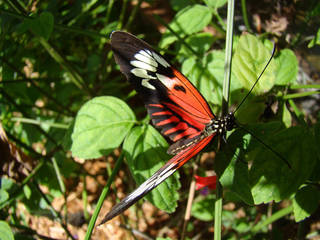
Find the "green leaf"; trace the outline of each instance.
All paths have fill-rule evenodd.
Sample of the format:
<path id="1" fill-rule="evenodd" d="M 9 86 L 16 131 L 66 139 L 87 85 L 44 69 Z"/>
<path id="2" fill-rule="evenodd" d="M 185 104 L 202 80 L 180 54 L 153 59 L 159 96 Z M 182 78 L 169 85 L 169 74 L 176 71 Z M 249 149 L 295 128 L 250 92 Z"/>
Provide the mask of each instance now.
<path id="1" fill-rule="evenodd" d="M 169 1 L 171 5 L 173 10 L 176 11 L 178 11 L 188 6 L 193 4 L 191 0 L 172 0 L 170 1 Z"/>
<path id="2" fill-rule="evenodd" d="M 223 6 L 227 3 L 227 0 L 205 0 L 204 3 L 205 1 L 206 5 L 211 7 L 215 9 L 217 9 Z"/>
<path id="3" fill-rule="evenodd" d="M 172 30 L 181 37 L 195 33 L 200 31 L 210 23 L 212 16 L 210 9 L 208 7 L 196 4 L 192 6 L 189 6 L 178 12 L 170 24 L 169 24 Z M 160 48 L 165 48 L 177 40 L 177 38 L 174 34 L 167 30 L 163 35 L 162 39 L 160 43 Z"/>
<path id="4" fill-rule="evenodd" d="M 29 22 L 27 23 L 30 30 L 37 35 L 46 39 L 47 40 L 49 39 L 51 34 L 53 30 L 54 23 L 54 19 L 53 15 L 49 12 L 42 12 L 39 17 L 36 18 L 31 20 L 26 20 Z"/>
<path id="5" fill-rule="evenodd" d="M 23 191 L 26 198 L 29 199 L 30 199 L 31 195 L 31 190 L 29 186 L 28 185 L 24 185 L 23 187 Z"/>
<path id="6" fill-rule="evenodd" d="M 213 36 L 209 33 L 198 33 L 194 35 L 188 37 L 185 41 L 189 46 L 201 56 L 207 51 L 208 51 L 213 42 Z M 189 56 L 193 54 L 186 46 L 185 44 L 182 44 L 182 46 L 179 52 L 179 54 L 183 54 L 189 57 Z"/>
<path id="7" fill-rule="evenodd" d="M 277 64 L 278 66 L 278 70 L 276 76 L 276 84 L 279 85 L 286 85 L 290 83 L 294 83 L 296 81 L 298 72 L 298 62 L 296 57 L 293 51 L 289 49 L 284 49 L 282 50 L 281 50 L 279 55 L 276 59 Z"/>
<path id="8" fill-rule="evenodd" d="M 9 199 L 9 195 L 8 192 L 1 188 L 0 189 L 0 204 L 5 202 Z"/>
<path id="9" fill-rule="evenodd" d="M 109 96 L 105 96 L 101 97 L 97 97 L 89 101 L 82 106 L 77 115 L 72 136 L 73 143 L 71 149 L 73 156 L 86 159 L 93 158 L 97 158 L 108 154 L 120 145 L 136 121 L 134 113 L 132 111 L 125 102 L 117 98 Z"/>
<path id="10" fill-rule="evenodd" d="M 3 240 L 14 240 L 14 236 L 12 231 L 9 225 L 9 224 L 4 221 L 0 221 L 0 239 Z"/>
<path id="11" fill-rule="evenodd" d="M 214 218 L 214 206 L 215 196 L 212 194 L 209 195 L 204 197 L 205 196 L 200 196 L 195 199 L 192 205 L 191 214 L 194 217 L 199 219 L 203 221 L 212 221 Z"/>
<path id="12" fill-rule="evenodd" d="M 285 125 L 286 127 L 290 127 L 292 122 L 292 119 L 290 111 L 287 108 L 286 103 L 284 103 L 282 107 L 283 111 L 282 112 L 282 121 Z"/>
<path id="13" fill-rule="evenodd" d="M 145 125 L 143 126 L 139 126 L 132 129 L 124 141 L 123 148 L 131 172 L 138 186 L 145 181 L 152 176 L 152 174 L 162 167 L 170 157 L 166 152 L 168 145 L 164 138 L 150 125 Z M 177 206 L 177 201 L 179 197 L 177 190 L 180 188 L 179 175 L 176 173 L 170 177 L 151 192 L 145 197 L 157 207 L 167 212 L 173 212 Z"/>
<path id="14" fill-rule="evenodd" d="M 245 102 L 244 102 L 238 110 L 236 114 L 236 119 L 241 123 L 249 124 L 258 122 L 259 119 L 264 112 L 265 110 L 265 103 L 264 99 L 257 97 L 253 95 L 249 95 Z M 238 104 L 242 99 L 239 98 L 242 97 L 243 99 L 243 94 L 242 94 L 238 96 L 239 102 L 238 100 Z"/>
<path id="15" fill-rule="evenodd" d="M 315 36 L 309 43 L 308 46 L 308 48 L 311 48 L 315 46 L 316 45 L 320 45 L 320 28 L 319 28 L 316 35 Z"/>
<path id="16" fill-rule="evenodd" d="M 319 191 L 316 187 L 310 185 L 306 186 L 305 186 L 298 191 L 295 196 L 293 202 L 293 209 L 296 222 L 302 221 L 303 220 L 308 217 L 317 209 L 319 205 L 320 197 Z"/>
<path id="17" fill-rule="evenodd" d="M 318 149 L 317 153 L 316 157 L 315 155 L 316 163 L 314 167 L 313 172 L 309 180 L 315 182 L 320 181 L 320 173 L 319 175 L 320 169 L 320 152 Z M 320 122 L 317 122 L 314 126 L 314 130 L 315 142 L 319 143 L 320 141 Z"/>
<path id="18" fill-rule="evenodd" d="M 314 157 L 316 153 L 315 141 L 309 130 L 301 127 L 293 127 L 271 134 L 265 138 L 260 138 L 275 151 L 285 158 L 291 164 L 291 169 L 278 157 L 266 147 L 262 147 L 256 152 L 254 161 L 249 172 L 249 179 L 252 189 L 251 189 L 255 204 L 266 203 L 270 201 L 275 201 L 277 202 L 289 197 L 296 192 L 301 185 L 308 179 L 312 171 L 316 161 Z"/>
<path id="19" fill-rule="evenodd" d="M 247 164 L 245 164 L 238 159 L 240 153 L 238 148 L 235 154 L 231 161 L 231 162 L 223 172 L 223 173 L 220 177 L 220 181 L 223 186 L 229 189 L 233 192 L 246 203 L 252 206 L 254 203 L 251 191 L 250 182 L 249 184 L 248 168 Z M 223 154 L 219 153 L 219 158 L 217 158 L 217 162 L 222 163 L 220 162 L 228 163 L 228 159 L 231 157 L 227 154 Z M 231 142 L 227 141 L 232 147 Z M 220 159 L 223 157 L 225 159 Z M 241 141 L 241 139 L 238 140 Z"/>
<path id="20" fill-rule="evenodd" d="M 253 85 L 262 71 L 271 56 L 271 50 L 267 47 L 255 36 L 250 34 L 246 34 L 241 36 L 235 50 L 233 61 L 233 71 L 237 78 L 239 80 L 243 87 L 249 90 Z M 275 61 L 271 61 L 268 67 L 255 87 L 252 93 L 258 94 L 262 94 L 268 91 L 273 87 L 275 80 L 276 76 L 275 75 L 276 65 Z M 268 45 L 268 43 L 265 44 Z"/>

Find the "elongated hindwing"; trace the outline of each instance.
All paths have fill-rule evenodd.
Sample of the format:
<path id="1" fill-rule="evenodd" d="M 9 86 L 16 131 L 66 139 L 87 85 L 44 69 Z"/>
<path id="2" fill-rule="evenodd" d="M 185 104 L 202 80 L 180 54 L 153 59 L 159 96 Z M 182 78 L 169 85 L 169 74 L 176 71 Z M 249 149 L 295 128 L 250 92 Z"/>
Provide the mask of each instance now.
<path id="1" fill-rule="evenodd" d="M 170 138 L 173 143 L 168 150 L 168 153 L 176 155 L 167 162 L 167 163 L 118 204 L 112 208 L 110 212 L 106 215 L 100 224 L 108 221 L 122 212 L 148 193 L 175 172 L 180 167 L 203 149 L 212 139 L 217 133 L 221 133 L 230 128 L 233 123 L 230 124 L 230 119 L 233 119 L 233 115 L 222 120 L 216 119 L 205 99 L 185 76 L 173 67 L 167 60 L 154 50 L 145 42 L 128 33 L 117 31 L 112 33 L 111 40 L 111 45 L 116 62 L 120 65 L 120 69 L 127 77 L 143 100 L 154 125 L 161 130 L 162 135 Z"/>

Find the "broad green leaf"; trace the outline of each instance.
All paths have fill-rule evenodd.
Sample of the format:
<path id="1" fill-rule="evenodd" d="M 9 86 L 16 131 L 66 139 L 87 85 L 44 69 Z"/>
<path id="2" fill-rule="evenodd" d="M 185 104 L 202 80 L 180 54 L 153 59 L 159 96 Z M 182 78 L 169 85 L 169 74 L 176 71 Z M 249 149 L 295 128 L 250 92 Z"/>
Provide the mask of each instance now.
<path id="1" fill-rule="evenodd" d="M 170 24 L 169 24 L 172 30 L 181 37 L 195 33 L 200 31 L 210 23 L 212 17 L 212 13 L 208 7 L 196 4 L 197 5 L 189 6 L 178 12 Z M 165 48 L 177 40 L 176 36 L 168 30 L 164 34 L 160 43 L 160 48 Z"/>
<path id="2" fill-rule="evenodd" d="M 271 56 L 271 50 L 264 45 L 258 38 L 251 34 L 247 34 L 241 36 L 235 50 L 233 61 L 233 71 L 237 78 L 241 83 L 244 88 L 249 90 L 257 79 L 266 65 Z M 253 91 L 254 94 L 262 94 L 269 91 L 274 85 L 276 76 L 275 77 L 276 64 L 274 60 L 272 60 L 264 73 L 259 81 L 255 87 Z"/>
<path id="3" fill-rule="evenodd" d="M 168 161 L 170 157 L 166 152 L 168 144 L 158 131 L 157 131 L 150 125 L 142 125 L 144 126 L 139 126 L 132 129 L 124 141 L 123 148 L 130 170 L 138 186 L 139 185 L 149 178 Z M 173 212 L 177 206 L 177 203 L 179 196 L 177 191 L 180 187 L 179 176 L 177 172 L 162 183 L 156 188 L 146 195 L 147 199 L 160 209 L 161 209 L 167 212 Z"/>
<path id="4" fill-rule="evenodd" d="M 318 208 L 320 200 L 320 196 L 319 191 L 316 187 L 310 185 L 304 187 L 300 189 L 299 190 L 296 194 L 293 201 L 293 209 L 296 222 L 302 221 L 303 220 L 308 217 Z"/>
<path id="5" fill-rule="evenodd" d="M 309 178 L 315 164 L 316 144 L 313 137 L 310 133 L 309 130 L 301 127 L 292 127 L 278 132 L 267 138 L 261 138 L 265 143 L 278 153 L 290 163 L 291 169 L 285 164 L 285 162 L 264 146 L 257 152 L 251 168 L 249 171 L 249 179 L 255 204 L 266 203 L 270 201 L 275 201 L 277 202 L 289 197 L 296 192 L 301 185 Z"/>
<path id="6" fill-rule="evenodd" d="M 72 136 L 73 143 L 71 149 L 73 156 L 86 159 L 93 158 L 97 158 L 108 154 L 120 145 L 136 121 L 134 113 L 132 111 L 125 102 L 117 98 L 109 96 L 105 96 L 101 97 L 97 97 L 89 101 L 82 106 L 77 115 Z"/>
<path id="7" fill-rule="evenodd" d="M 259 119 L 263 113 L 265 109 L 265 102 L 263 98 L 255 97 L 253 95 L 249 95 L 249 96 L 246 100 L 241 106 L 238 110 L 236 114 L 236 118 L 240 123 L 247 124 L 256 123 Z M 237 96 L 238 98 L 237 104 L 238 103 L 239 104 L 242 99 L 239 98 L 239 96 L 244 97 L 242 93 L 241 95 Z"/>
<path id="8" fill-rule="evenodd" d="M 277 64 L 278 66 L 278 70 L 276 76 L 276 84 L 279 85 L 285 85 L 290 83 L 294 83 L 296 81 L 298 70 L 298 62 L 296 57 L 293 51 L 289 49 L 284 49 L 282 50 L 281 50 L 279 55 L 276 59 Z"/>
<path id="9" fill-rule="evenodd" d="M 49 12 L 44 12 L 40 14 L 40 16 L 34 19 L 30 20 L 28 20 L 28 26 L 31 31 L 37 35 L 42 37 L 46 39 L 47 40 L 49 39 L 51 34 L 53 30 L 54 23 L 54 19 L 53 15 Z"/>
<path id="10" fill-rule="evenodd" d="M 240 151 L 236 151 L 234 156 L 231 161 L 231 162 L 223 172 L 223 173 L 220 177 L 220 181 L 223 186 L 229 189 L 233 192 L 246 203 L 253 206 L 253 199 L 249 182 L 248 171 L 248 166 L 241 161 L 238 157 L 240 155 Z M 227 151 L 226 154 L 219 153 L 219 158 L 216 159 L 221 165 L 221 162 L 229 163 L 227 162 L 230 157 Z M 229 140 L 228 143 L 231 146 L 233 146 Z M 238 140 L 241 141 L 241 139 Z"/>
<path id="11" fill-rule="evenodd" d="M 4 221 L 0 221 L 0 239 L 3 240 L 14 240 L 14 236 L 12 231 L 8 223 Z"/>
<path id="12" fill-rule="evenodd" d="M 227 3 L 227 0 L 205 0 L 204 3 L 205 1 L 206 5 L 211 7 L 215 9 L 217 9 L 223 6 Z"/>
<path id="13" fill-rule="evenodd" d="M 198 33 L 194 35 L 188 37 L 185 41 L 188 45 L 189 46 L 200 56 L 204 55 L 205 52 L 208 51 L 214 40 L 212 34 L 208 33 Z M 185 44 L 182 44 L 179 54 L 183 54 L 189 57 L 189 56 L 193 54 L 186 46 Z"/>
<path id="14" fill-rule="evenodd" d="M 215 196 L 212 194 L 205 196 L 200 196 L 195 199 L 192 205 L 191 214 L 194 217 L 199 219 L 203 221 L 212 221 L 214 218 L 214 206 Z"/>

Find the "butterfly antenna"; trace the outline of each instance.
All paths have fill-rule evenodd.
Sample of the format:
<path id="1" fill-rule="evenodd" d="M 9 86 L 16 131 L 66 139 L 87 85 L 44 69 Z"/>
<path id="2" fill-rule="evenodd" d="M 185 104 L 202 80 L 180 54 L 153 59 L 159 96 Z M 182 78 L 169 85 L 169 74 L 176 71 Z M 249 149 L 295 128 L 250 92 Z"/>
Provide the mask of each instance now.
<path id="1" fill-rule="evenodd" d="M 268 61 L 264 68 L 253 85 L 250 90 L 247 94 L 242 100 L 241 102 L 236 108 L 233 113 L 235 113 L 244 102 L 251 93 L 258 82 L 265 71 L 270 63 L 273 57 L 274 57 L 276 46 L 277 45 L 273 44 L 273 48 L 271 56 Z"/>
<path id="2" fill-rule="evenodd" d="M 250 131 L 242 126 L 238 123 L 237 122 L 237 126 L 242 129 L 246 132 L 248 133 L 264 146 L 266 148 L 274 154 L 283 161 L 287 165 L 289 169 L 293 169 L 292 168 L 289 162 L 282 156 L 276 151 L 270 147 L 270 146 L 265 143 L 258 137 Z"/>

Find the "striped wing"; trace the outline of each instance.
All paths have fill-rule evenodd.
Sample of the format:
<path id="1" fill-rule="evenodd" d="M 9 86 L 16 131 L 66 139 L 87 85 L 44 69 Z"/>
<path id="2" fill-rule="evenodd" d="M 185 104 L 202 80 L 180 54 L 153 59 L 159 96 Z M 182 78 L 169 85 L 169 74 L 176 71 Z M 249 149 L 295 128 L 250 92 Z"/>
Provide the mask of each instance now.
<path id="1" fill-rule="evenodd" d="M 136 90 L 143 99 L 147 109 L 155 126 L 160 129 L 162 134 L 170 138 L 173 142 L 182 141 L 193 138 L 201 134 L 201 132 L 214 116 L 207 102 L 189 80 L 158 53 L 151 48 L 148 44 L 132 35 L 125 32 L 116 31 L 112 33 L 111 40 L 111 45 L 116 61 L 120 66 L 121 71 L 125 74 L 128 79 L 134 86 Z"/>
<path id="2" fill-rule="evenodd" d="M 135 190 L 120 202 L 112 208 L 110 212 L 106 215 L 100 224 L 102 224 L 116 216 L 128 208 L 156 187 L 175 172 L 179 168 L 199 152 L 211 141 L 215 134 L 208 136 L 202 133 L 205 127 L 214 117 L 206 101 L 193 85 L 178 71 L 174 68 L 159 54 L 154 51 L 149 45 L 130 34 L 117 31 L 112 34 L 111 39 L 111 45 L 116 61 L 120 66 L 121 71 L 125 74 L 128 79 L 134 86 L 137 92 L 142 96 L 149 113 L 155 126 L 161 129 L 162 134 L 169 137 L 175 143 L 169 148 L 171 153 L 177 154 L 172 158 L 161 168 Z"/>
<path id="3" fill-rule="evenodd" d="M 179 168 L 183 165 L 190 159 L 198 153 L 210 142 L 214 135 L 204 138 L 195 144 L 192 145 L 182 151 L 171 159 L 161 168 L 135 190 L 126 197 L 119 203 L 113 207 L 109 213 L 105 216 L 99 225 L 100 225 L 110 220 L 124 211 L 156 187 L 170 176 Z"/>

